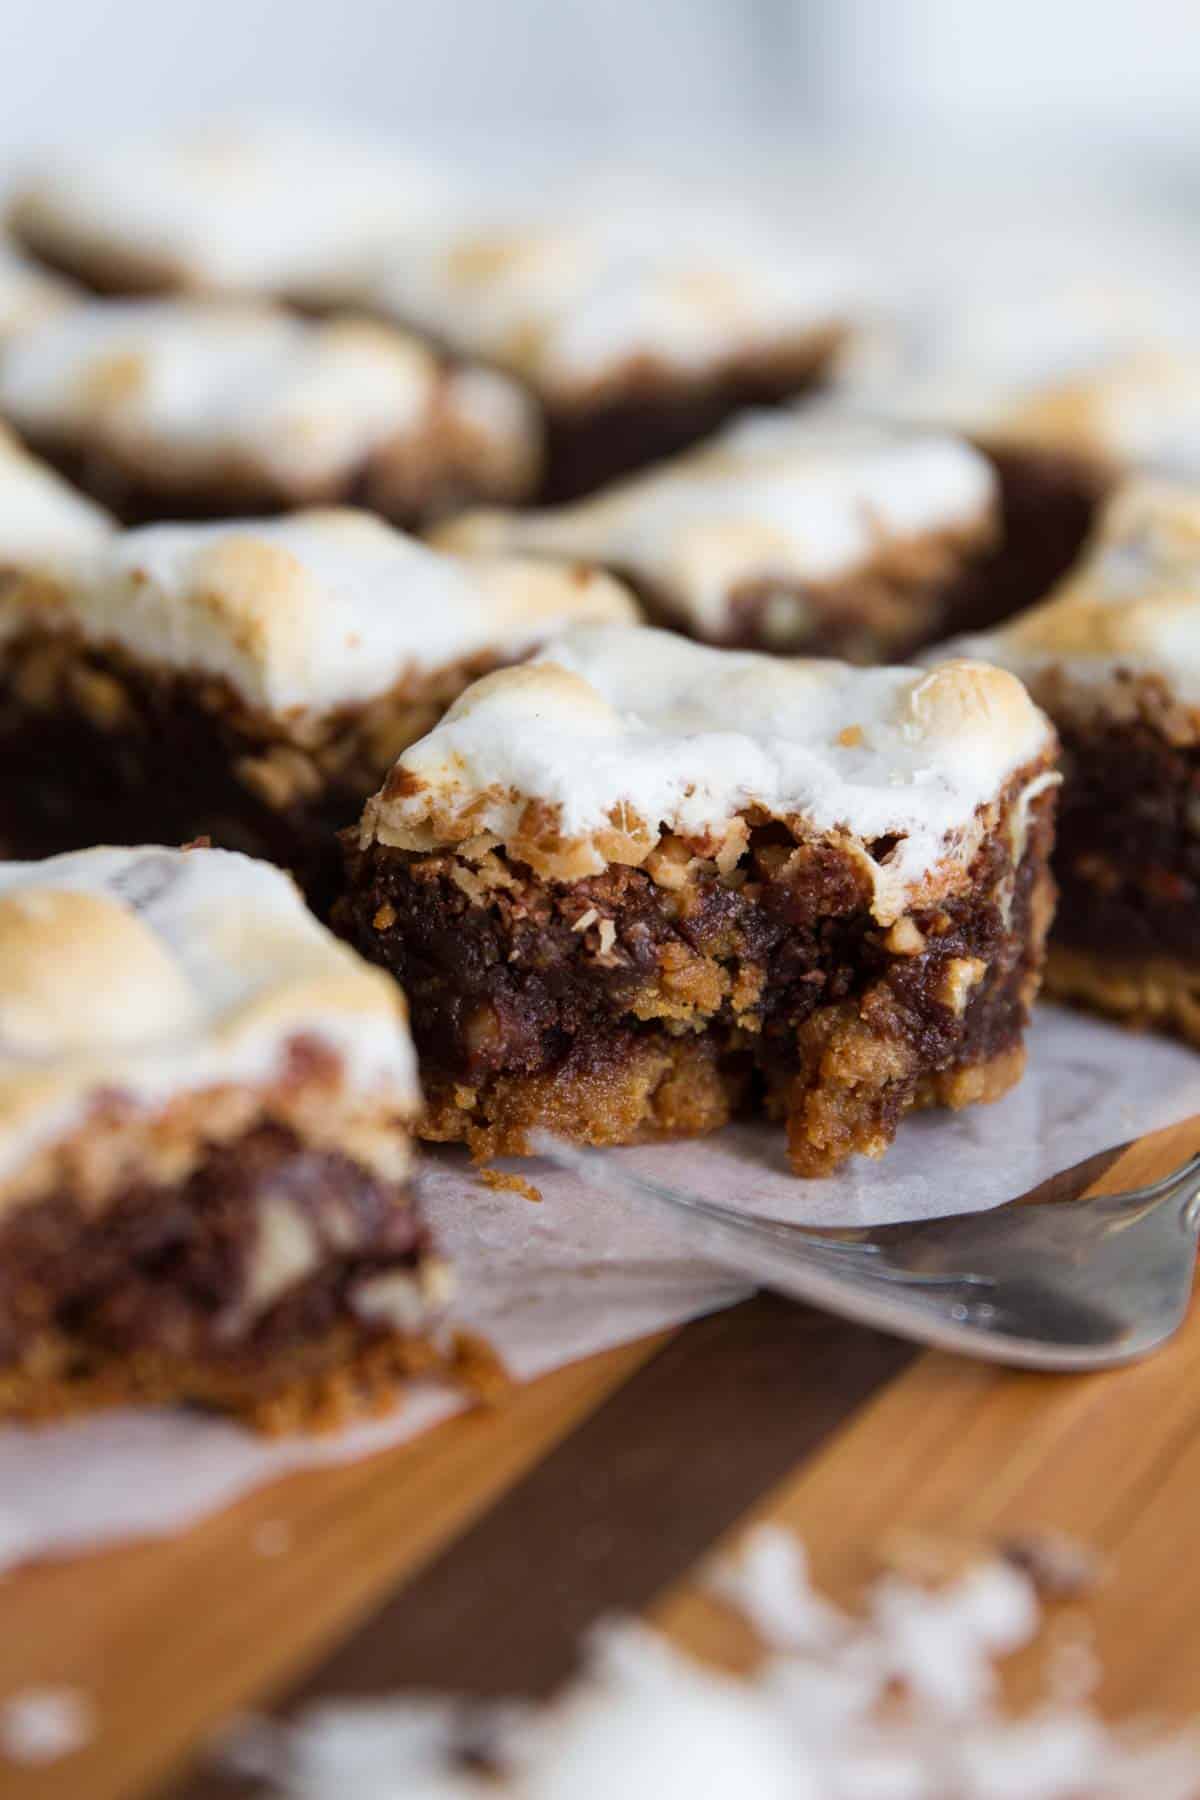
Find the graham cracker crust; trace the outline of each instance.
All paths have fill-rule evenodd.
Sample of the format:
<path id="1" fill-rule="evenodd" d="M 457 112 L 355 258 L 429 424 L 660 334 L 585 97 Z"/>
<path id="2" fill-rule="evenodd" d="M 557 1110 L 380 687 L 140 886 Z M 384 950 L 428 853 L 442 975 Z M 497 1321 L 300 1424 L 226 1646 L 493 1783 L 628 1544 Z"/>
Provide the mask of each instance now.
<path id="1" fill-rule="evenodd" d="M 753 1077 L 735 1056 L 723 1062 L 712 1038 L 664 1040 L 655 1037 L 608 1064 L 582 1071 L 565 1068 L 533 1078 L 496 1076 L 475 1087 L 433 1088 L 420 1134 L 431 1141 L 466 1142 L 475 1160 L 531 1153 L 530 1133 L 541 1130 L 577 1143 L 606 1147 L 703 1136 L 721 1129 L 742 1111 Z M 816 1177 L 832 1174 L 852 1152 L 878 1160 L 891 1144 L 900 1116 L 936 1106 L 953 1109 L 998 1100 L 1021 1078 L 1025 1064 L 1024 1046 L 1014 1045 L 949 1070 L 914 1079 L 914 1054 L 908 1046 L 876 1036 L 848 1021 L 830 1033 L 811 1075 L 775 1087 L 766 1096 L 766 1114 L 786 1122 L 790 1163 L 796 1175 Z"/>
<path id="2" fill-rule="evenodd" d="M 799 1177 L 816 1178 L 832 1175 L 854 1154 L 878 1160 L 889 1149 L 901 1120 L 910 1112 L 939 1107 L 955 1110 L 999 1100 L 1021 1079 L 1027 1057 L 1020 1041 L 941 1071 L 922 1071 L 920 1053 L 911 1043 L 877 1030 L 851 1006 L 831 1018 L 817 1014 L 800 1033 L 802 1043 L 807 1038 L 804 1073 L 768 1093 L 767 1114 L 786 1122 L 790 1166 Z"/>
<path id="3" fill-rule="evenodd" d="M 484 1163 L 497 1156 L 530 1154 L 530 1134 L 540 1130 L 594 1147 L 608 1147 L 663 1138 L 702 1135 L 720 1129 L 733 1115 L 746 1081 L 719 1067 L 714 1043 L 706 1038 L 665 1040 L 655 1037 L 629 1047 L 619 1058 L 582 1068 L 569 1065 L 535 1076 L 497 1074 L 475 1085 L 430 1086 L 419 1135 L 430 1142 L 465 1142 L 475 1160 Z"/>
<path id="4" fill-rule="evenodd" d="M 302 1343 L 266 1358 L 231 1358 L 223 1364 L 157 1350 L 117 1353 L 59 1331 L 47 1332 L 27 1348 L 20 1364 L 0 1370 L 0 1417 L 38 1425 L 113 1407 L 186 1404 L 222 1412 L 265 1436 L 335 1433 L 358 1421 L 390 1413 L 403 1401 L 406 1382 L 419 1376 L 449 1380 L 482 1401 L 497 1398 L 507 1385 L 507 1376 L 489 1345 L 467 1334 L 456 1334 L 445 1341 L 362 1330 L 340 1321 L 324 1338 Z"/>
<path id="5" fill-rule="evenodd" d="M 1131 1029 L 1150 1029 L 1175 1034 L 1200 1049 L 1200 967 L 1169 957 L 1133 958 L 1121 959 L 1102 952 L 1071 948 L 1052 942 L 1049 949 L 1045 980 L 1046 995 L 1090 1008 L 1117 1019 Z"/>

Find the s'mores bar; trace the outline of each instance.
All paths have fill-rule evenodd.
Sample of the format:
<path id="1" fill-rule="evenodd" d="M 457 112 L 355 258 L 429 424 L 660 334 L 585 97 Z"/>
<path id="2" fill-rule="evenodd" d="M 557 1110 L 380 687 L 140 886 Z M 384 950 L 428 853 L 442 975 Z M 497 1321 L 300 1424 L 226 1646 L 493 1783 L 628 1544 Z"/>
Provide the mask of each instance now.
<path id="1" fill-rule="evenodd" d="M 63 310 L 79 297 L 71 285 L 46 273 L 20 254 L 6 238 L 0 235 L 0 347 L 10 335 Z"/>
<path id="2" fill-rule="evenodd" d="M 1132 1023 L 1176 1030 L 1200 1046 L 1200 487 L 1136 481 L 1120 488 L 1108 503 L 1086 557 L 1045 603 L 998 631 L 957 641 L 946 653 L 977 655 L 1015 671 L 1051 716 L 1062 740 L 1064 774 L 1054 868 L 1061 894 L 1049 955 L 1046 987 L 1053 994 L 1091 1005 Z"/>
<path id="3" fill-rule="evenodd" d="M 437 1362 L 430 1331 L 444 1284 L 412 1193 L 412 1130 L 420 1099 L 403 1002 L 393 983 L 368 968 L 315 921 L 283 872 L 221 850 L 96 849 L 35 864 L 0 864 L 0 1413 L 38 1417 L 105 1403 L 191 1401 L 231 1410 L 268 1429 L 330 1423 L 392 1397 L 397 1376 Z"/>
<path id="4" fill-rule="evenodd" d="M 302 296 L 309 284 L 324 285 L 380 253 L 399 230 L 433 216 L 447 202 L 446 184 L 428 165 L 368 139 L 281 121 L 230 122 L 165 135 L 109 140 L 52 156 L 17 185 L 8 213 L 11 232 L 35 257 L 101 293 L 127 294 L 189 291 Z"/>
<path id="5" fill-rule="evenodd" d="M 460 698 L 435 730 L 404 753 L 348 841 L 347 888 L 334 913 L 339 929 L 407 988 L 429 1106 L 424 1130 L 432 1139 L 465 1140 L 478 1156 L 526 1151 L 537 1128 L 596 1145 L 711 1131 L 746 1107 L 785 1121 L 792 1168 L 800 1175 L 828 1174 L 853 1152 L 881 1155 L 909 1108 L 996 1098 L 1018 1078 L 1053 893 L 1046 868 L 1052 830 L 1054 734 L 1012 675 L 965 661 L 934 672 L 782 659 L 697 646 L 656 630 L 592 627 L 569 631 L 531 664 L 488 676 Z"/>
<path id="6" fill-rule="evenodd" d="M 86 564 L 106 547 L 116 530 L 115 522 L 104 510 L 74 490 L 52 470 L 28 452 L 0 424 L 0 618 L 18 586 L 27 594 L 38 590 L 55 600 Z"/>
<path id="7" fill-rule="evenodd" d="M 468 512 L 440 529 L 437 540 L 451 548 L 578 556 L 601 563 L 631 583 L 652 619 L 702 641 L 786 653 L 830 654 L 858 662 L 894 661 L 954 627 L 971 624 L 978 599 L 975 574 L 998 531 L 997 483 L 985 456 L 951 434 L 848 418 L 819 407 L 745 414 L 703 447 L 571 505 L 541 510 Z"/>
<path id="8" fill-rule="evenodd" d="M 637 614 L 631 598 L 604 574 L 517 559 L 456 557 L 422 546 L 367 513 L 334 509 L 250 524 L 155 525 L 113 536 L 61 586 L 19 578 L 0 588 L 0 842 L 9 856 L 33 857 L 100 842 L 190 842 L 199 836 L 288 866 L 318 908 L 338 868 L 337 829 L 353 821 L 401 748 L 432 725 L 450 701 L 481 672 L 528 653 L 565 624 L 578 619 L 632 620 Z"/>
<path id="9" fill-rule="evenodd" d="M 546 500 L 572 499 L 623 473 L 688 447 L 748 404 L 777 402 L 809 387 L 824 374 L 848 332 L 858 299 L 851 274 L 832 260 L 733 228 L 694 232 L 669 224 L 597 219 L 592 222 L 525 226 L 455 224 L 411 232 L 351 294 L 369 310 L 419 328 L 458 353 L 487 360 L 523 379 L 545 407 L 548 432 Z"/>
<path id="10" fill-rule="evenodd" d="M 517 501 L 531 492 L 540 474 L 540 426 L 534 404 L 510 379 L 490 369 L 450 366 L 420 341 L 393 327 L 362 321 L 318 322 L 264 306 L 233 302 L 94 300 L 31 325 L 0 347 L 0 412 L 27 442 L 129 523 L 267 513 L 336 502 L 359 503 L 401 524 L 416 524 L 472 500 Z"/>
<path id="11" fill-rule="evenodd" d="M 959 430 L 988 453 L 1000 481 L 1004 534 L 986 582 L 991 618 L 979 623 L 998 623 L 1045 595 L 1077 557 L 1106 496 L 1118 481 L 1135 471 L 1200 472 L 1200 360 L 1165 308 L 1145 296 L 1074 286 L 1012 298 L 951 302 L 913 317 L 882 342 L 861 334 L 841 366 L 844 403 L 871 415 Z"/>

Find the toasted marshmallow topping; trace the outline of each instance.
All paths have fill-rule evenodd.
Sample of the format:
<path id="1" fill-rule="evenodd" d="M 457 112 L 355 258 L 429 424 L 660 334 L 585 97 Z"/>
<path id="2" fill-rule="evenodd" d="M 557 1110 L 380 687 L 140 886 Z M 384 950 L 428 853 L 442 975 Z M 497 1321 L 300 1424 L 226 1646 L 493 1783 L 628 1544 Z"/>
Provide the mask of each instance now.
<path id="1" fill-rule="evenodd" d="M 380 696 L 406 677 L 418 677 L 487 650 L 510 655 L 532 648 L 565 624 L 578 619 L 634 620 L 637 609 L 623 588 L 603 574 L 540 562 L 453 556 L 428 548 L 367 513 L 332 508 L 259 523 L 154 526 L 118 535 L 104 555 L 49 608 L 30 598 L 41 626 L 77 629 L 90 643 L 116 645 L 147 664 L 223 677 L 251 708 L 279 716 L 317 714 Z M 0 629 L 21 623 L 27 598 L 17 589 L 6 608 L 0 594 Z"/>
<path id="2" fill-rule="evenodd" d="M 1081 685 L 1101 683 L 1119 670 L 1162 676 L 1182 700 L 1200 705 L 1200 487 L 1144 480 L 1125 483 L 1108 502 L 1084 558 L 1047 600 L 996 631 L 965 637 L 930 655 L 972 655 L 1011 669 L 1030 681 L 1050 668 L 1062 667 Z"/>
<path id="3" fill-rule="evenodd" d="M 45 465 L 27 453 L 9 433 L 0 426 L 0 581 L 6 574 L 23 573 L 57 582 L 62 580 L 83 561 L 102 549 L 116 529 L 102 509 L 79 495 Z M 0 621 L 5 603 L 0 585 Z"/>
<path id="4" fill-rule="evenodd" d="M 875 340 L 844 366 L 845 401 L 872 415 L 952 427 L 985 442 L 1072 453 L 1108 462 L 1184 473 L 1200 468 L 1200 361 L 1166 314 L 1141 297 L 1085 288 L 1066 288 L 1012 299 L 967 303 L 909 319 L 906 328 Z"/>
<path id="5" fill-rule="evenodd" d="M 21 333 L 0 358 L 0 408 L 19 429 L 37 438 L 94 445 L 147 469 L 151 482 L 259 477 L 286 489 L 317 489 L 350 476 L 380 445 L 426 427 L 439 385 L 439 364 L 427 347 L 406 333 L 363 322 L 314 323 L 285 313 L 245 305 L 169 301 L 90 302 Z"/>
<path id="6" fill-rule="evenodd" d="M 581 502 L 541 512 L 470 512 L 441 530 L 438 541 L 457 548 L 541 552 L 588 558 L 616 567 L 668 599 L 694 629 L 714 635 L 727 619 L 730 595 L 747 583 L 815 584 L 839 581 L 873 562 L 892 545 L 932 534 L 988 529 L 997 487 L 987 459 L 956 437 L 809 410 L 748 413 L 708 445 Z"/>
<path id="7" fill-rule="evenodd" d="M 0 864 L 0 1183 L 13 1174 L 31 1154 L 78 1127 L 90 1105 L 105 1095 L 155 1110 L 178 1095 L 224 1084 L 267 1084 L 284 1073 L 289 1044 L 313 1039 L 337 1059 L 339 1101 L 381 1104 L 407 1120 L 420 1105 L 415 1060 L 399 990 L 319 926 L 288 877 L 274 867 L 228 851 L 98 848 L 28 864 Z"/>
<path id="8" fill-rule="evenodd" d="M 589 224 L 476 227 L 455 224 L 412 233 L 400 242 L 358 293 L 377 310 L 426 328 L 452 346 L 512 368 L 553 399 L 583 394 L 641 362 L 675 375 L 700 373 L 740 357 L 769 354 L 842 329 L 858 299 L 852 274 L 829 259 L 800 253 L 787 243 L 752 241 L 743 230 L 682 231 L 674 222 L 600 219 Z"/>
<path id="9" fill-rule="evenodd" d="M 832 661 L 782 659 L 701 647 L 656 630 L 619 631 L 601 626 L 574 629 L 549 646 L 534 663 L 489 675 L 465 692 L 431 733 L 407 750 L 364 816 L 363 837 L 419 851 L 448 843 L 499 841 L 544 874 L 568 880 L 599 872 L 610 862 L 641 864 L 667 831 L 712 842 L 719 858 L 745 841 L 745 813 L 751 809 L 856 846 L 874 887 L 876 916 L 894 919 L 908 903 L 962 873 L 980 839 L 982 812 L 1018 770 L 1044 756 L 1053 743 L 1047 722 L 1013 676 L 977 663 L 957 662 L 928 674 L 905 668 L 860 669 Z M 881 837 L 890 841 L 874 858 L 870 846 Z"/>
<path id="10" fill-rule="evenodd" d="M 63 310 L 78 298 L 71 285 L 45 273 L 18 253 L 4 238 L 0 236 L 0 344 L 10 335 Z"/>
<path id="11" fill-rule="evenodd" d="M 17 233 L 87 273 L 97 269 L 164 287 L 275 292 L 329 277 L 379 250 L 400 228 L 435 211 L 444 200 L 444 185 L 427 167 L 365 140 L 280 123 L 257 126 L 231 124 L 164 138 L 119 140 L 60 155 L 41 168 L 17 191 L 12 217 Z"/>

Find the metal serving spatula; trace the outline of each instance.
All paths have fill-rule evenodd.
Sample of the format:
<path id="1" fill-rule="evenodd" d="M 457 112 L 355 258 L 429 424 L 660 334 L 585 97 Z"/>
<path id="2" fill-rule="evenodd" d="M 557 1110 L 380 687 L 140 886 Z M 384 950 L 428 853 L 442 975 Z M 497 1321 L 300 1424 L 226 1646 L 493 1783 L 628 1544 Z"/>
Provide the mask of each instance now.
<path id="1" fill-rule="evenodd" d="M 1136 1359 L 1164 1344 L 1183 1322 L 1191 1293 L 1200 1221 L 1200 1154 L 1161 1181 L 1130 1192 L 1072 1201 L 1016 1204 L 949 1218 L 823 1234 L 783 1221 L 745 1215 L 634 1174 L 604 1152 L 579 1150 L 542 1136 L 538 1152 L 594 1187 L 636 1197 L 668 1213 L 698 1253 L 760 1285 L 900 1336 L 997 1362 L 1047 1370 L 1094 1371 Z"/>

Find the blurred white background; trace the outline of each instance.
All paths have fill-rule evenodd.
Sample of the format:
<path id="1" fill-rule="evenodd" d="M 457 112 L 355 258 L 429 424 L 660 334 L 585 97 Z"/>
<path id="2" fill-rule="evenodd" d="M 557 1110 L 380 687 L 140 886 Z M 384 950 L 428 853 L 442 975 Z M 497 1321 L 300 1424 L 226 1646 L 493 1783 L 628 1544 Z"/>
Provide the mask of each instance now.
<path id="1" fill-rule="evenodd" d="M 415 131 L 479 135 L 571 130 L 610 142 L 634 130 L 700 136 L 715 126 L 773 131 L 882 125 L 1015 132 L 1039 126 L 1192 150 L 1200 82 L 1200 16 L 1192 0 L 777 0 L 399 0 L 1 0 L 0 63 L 7 75 L 0 132 L 11 147 L 68 131 L 74 135 L 266 101 Z"/>
<path id="2" fill-rule="evenodd" d="M 1187 253 L 1200 185 L 1200 9 L 1194 0 L 574 0 L 162 0 L 0 0 L 0 66 L 6 72 L 0 155 L 8 165 L 36 146 L 264 107 L 392 130 L 417 143 L 461 154 L 494 175 L 537 172 L 531 192 L 580 160 L 615 182 L 685 177 L 703 193 L 748 185 L 827 235 L 876 231 L 927 264 L 930 254 L 1015 256 L 1009 231 L 1038 220 L 1037 256 L 1056 256 L 1066 240 L 1085 258 L 1091 236 L 1111 244 L 1114 226 Z"/>

